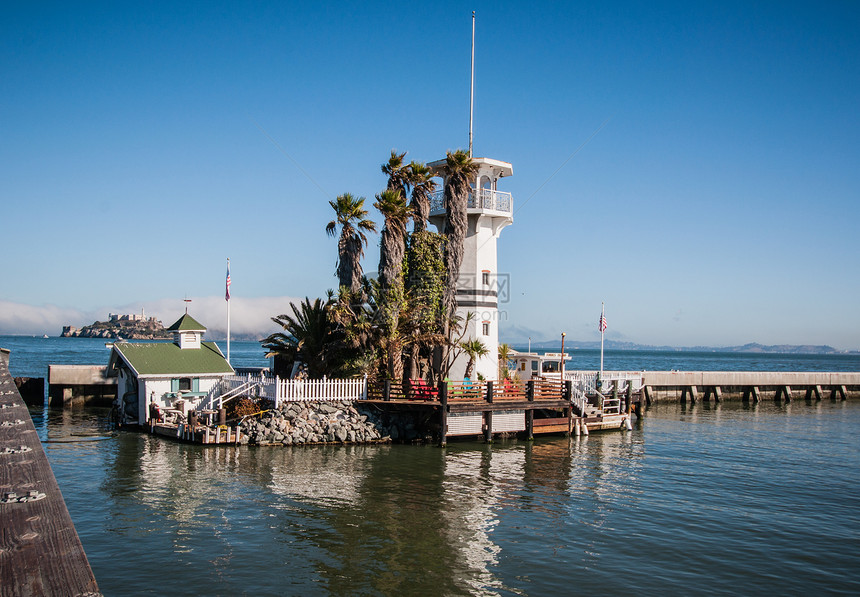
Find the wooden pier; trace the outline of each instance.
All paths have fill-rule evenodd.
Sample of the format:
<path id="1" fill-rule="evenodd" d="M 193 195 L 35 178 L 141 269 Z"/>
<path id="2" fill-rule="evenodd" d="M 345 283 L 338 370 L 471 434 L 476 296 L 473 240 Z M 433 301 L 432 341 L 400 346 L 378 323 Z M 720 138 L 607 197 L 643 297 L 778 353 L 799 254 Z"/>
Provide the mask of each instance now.
<path id="1" fill-rule="evenodd" d="M 28 411 L 8 370 L 9 351 L 0 348 L 0 519 L 2 523 L 0 534 L 0 596 L 100 595 L 97 584 Z"/>
<path id="2" fill-rule="evenodd" d="M 607 412 L 584 401 L 578 403 L 571 400 L 571 382 L 538 379 L 529 381 L 507 380 L 501 382 L 487 381 L 450 381 L 435 388 L 422 384 L 408 384 L 404 387 L 386 382 L 368 387 L 368 401 L 395 409 L 431 408 L 438 413 L 440 444 L 445 445 L 448 437 L 482 437 L 486 441 L 492 441 L 494 435 L 501 433 L 519 433 L 530 439 L 539 434 L 562 433 L 566 434 L 581 433 L 606 429 L 621 429 L 627 425 L 629 414 L 617 401 L 615 411 Z"/>

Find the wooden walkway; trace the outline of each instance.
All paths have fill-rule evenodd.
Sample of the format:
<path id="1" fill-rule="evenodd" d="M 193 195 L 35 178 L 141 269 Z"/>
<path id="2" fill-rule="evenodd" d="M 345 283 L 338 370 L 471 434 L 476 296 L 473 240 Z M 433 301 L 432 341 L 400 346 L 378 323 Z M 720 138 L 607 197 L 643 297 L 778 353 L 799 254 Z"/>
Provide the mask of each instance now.
<path id="1" fill-rule="evenodd" d="M 0 597 L 56 595 L 81 596 L 99 595 L 97 584 L 28 411 L 8 370 L 9 351 L 0 349 L 0 522 Z"/>

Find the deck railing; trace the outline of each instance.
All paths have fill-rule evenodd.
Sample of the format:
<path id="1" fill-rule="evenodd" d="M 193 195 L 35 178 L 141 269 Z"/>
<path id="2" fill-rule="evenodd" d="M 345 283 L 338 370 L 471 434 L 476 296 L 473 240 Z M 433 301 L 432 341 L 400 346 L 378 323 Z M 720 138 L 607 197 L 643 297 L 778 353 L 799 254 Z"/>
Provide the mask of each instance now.
<path id="1" fill-rule="evenodd" d="M 220 384 L 211 390 L 203 403 L 216 408 L 220 407 L 226 398 L 246 392 L 254 397 L 268 399 L 278 406 L 287 401 L 340 400 L 351 401 L 373 399 L 433 401 L 439 400 L 437 389 L 418 380 L 404 384 L 379 382 L 368 384 L 366 378 L 352 379 L 305 379 L 283 380 L 277 377 L 263 374 L 246 374 L 225 377 Z M 599 393 L 607 396 L 615 390 L 623 394 L 630 385 L 634 393 L 642 389 L 642 372 L 604 371 L 600 378 L 601 388 L 597 387 L 598 371 L 565 371 L 565 381 L 571 382 L 570 399 L 576 411 L 584 413 L 587 396 Z M 448 400 L 453 402 L 482 401 L 488 399 L 488 381 L 481 380 L 471 381 L 448 381 L 447 392 Z M 528 385 L 525 381 L 510 379 L 493 382 L 493 401 L 515 401 L 528 399 Z M 565 395 L 564 383 L 558 379 L 534 379 L 532 383 L 532 400 L 561 400 Z"/>
<path id="2" fill-rule="evenodd" d="M 475 191 L 473 186 L 467 200 L 467 209 L 478 209 L 495 211 L 509 213 L 513 213 L 513 201 L 511 193 L 482 188 Z M 445 212 L 444 198 L 444 189 L 440 189 L 432 194 L 430 198 L 430 214 L 435 215 Z"/>
<path id="3" fill-rule="evenodd" d="M 528 382 L 515 379 L 499 380 L 477 380 L 447 381 L 447 402 L 478 402 L 491 400 L 495 402 L 506 401 L 522 401 L 529 400 L 529 384 L 532 384 L 532 400 L 563 400 L 565 393 L 564 384 L 559 380 L 532 380 Z M 439 401 L 439 389 L 422 383 L 409 382 L 402 384 L 382 381 L 368 384 L 368 398 L 374 400 L 402 400 L 432 402 Z M 492 396 L 490 396 L 490 384 L 492 384 Z"/>
<path id="4" fill-rule="evenodd" d="M 632 392 L 639 392 L 643 386 L 643 372 L 615 371 L 605 371 L 601 374 L 596 371 L 565 371 L 565 379 L 573 382 L 574 393 L 581 392 L 587 394 L 594 394 L 599 391 L 605 394 L 611 393 L 614 388 L 620 393 L 626 392 L 628 384 L 632 384 Z M 598 377 L 600 381 L 600 388 L 597 387 Z"/>
<path id="5" fill-rule="evenodd" d="M 212 388 L 203 403 L 218 409 L 230 398 L 242 395 L 266 399 L 275 404 L 276 409 L 284 402 L 293 401 L 326 400 L 367 400 L 367 386 L 366 379 L 298 379 L 288 380 L 264 374 L 227 375 L 219 384 Z"/>
<path id="6" fill-rule="evenodd" d="M 276 408 L 283 402 L 326 400 L 348 401 L 367 400 L 367 378 L 353 379 L 330 379 L 324 378 L 315 380 L 309 379 L 277 380 Z"/>

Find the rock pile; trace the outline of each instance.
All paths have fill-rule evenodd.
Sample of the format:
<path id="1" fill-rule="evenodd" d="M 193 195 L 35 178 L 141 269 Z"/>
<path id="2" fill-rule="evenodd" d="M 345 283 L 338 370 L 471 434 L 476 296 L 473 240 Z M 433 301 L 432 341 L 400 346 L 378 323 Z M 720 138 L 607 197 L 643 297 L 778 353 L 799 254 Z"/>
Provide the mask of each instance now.
<path id="1" fill-rule="evenodd" d="M 283 404 L 279 409 L 266 412 L 261 417 L 247 419 L 241 423 L 242 442 L 260 445 L 294 445 L 328 443 L 364 443 L 382 441 L 412 440 L 419 437 L 414 420 L 409 416 L 378 412 L 366 406 L 349 402 L 292 402 Z"/>

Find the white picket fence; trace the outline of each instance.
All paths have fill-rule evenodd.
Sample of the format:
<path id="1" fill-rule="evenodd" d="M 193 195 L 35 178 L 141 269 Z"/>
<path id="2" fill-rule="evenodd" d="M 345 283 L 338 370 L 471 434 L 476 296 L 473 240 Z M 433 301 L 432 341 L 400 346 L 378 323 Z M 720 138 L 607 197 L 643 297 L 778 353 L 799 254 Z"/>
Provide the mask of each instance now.
<path id="1" fill-rule="evenodd" d="M 253 394 L 254 398 L 264 398 L 274 402 L 277 409 L 283 402 L 298 401 L 308 401 L 331 400 L 346 401 L 367 400 L 367 383 L 366 378 L 354 379 L 295 379 L 291 380 L 263 374 L 230 375 L 223 379 L 220 391 L 221 396 L 227 395 L 238 388 L 252 383 L 255 389 Z"/>
<path id="2" fill-rule="evenodd" d="M 278 380 L 275 400 L 277 406 L 286 401 L 306 401 L 329 400 L 348 401 L 367 400 L 367 378 L 355 379 L 328 379 L 324 378 L 317 380 L 306 379 Z"/>

